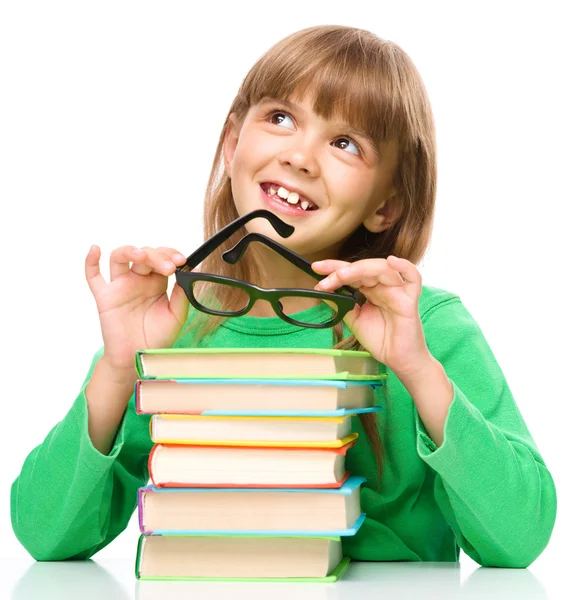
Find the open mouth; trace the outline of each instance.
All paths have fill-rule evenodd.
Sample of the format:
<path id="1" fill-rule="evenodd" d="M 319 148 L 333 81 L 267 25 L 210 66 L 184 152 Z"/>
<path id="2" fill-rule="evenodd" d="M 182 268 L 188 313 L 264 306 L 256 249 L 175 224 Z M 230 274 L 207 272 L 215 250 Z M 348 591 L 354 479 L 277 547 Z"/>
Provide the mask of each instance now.
<path id="1" fill-rule="evenodd" d="M 277 184 L 269 182 L 263 182 L 260 185 L 264 193 L 268 195 L 271 198 L 299 211 L 308 212 L 318 210 L 318 207 L 310 201 L 302 197 L 296 192 L 291 192 Z"/>

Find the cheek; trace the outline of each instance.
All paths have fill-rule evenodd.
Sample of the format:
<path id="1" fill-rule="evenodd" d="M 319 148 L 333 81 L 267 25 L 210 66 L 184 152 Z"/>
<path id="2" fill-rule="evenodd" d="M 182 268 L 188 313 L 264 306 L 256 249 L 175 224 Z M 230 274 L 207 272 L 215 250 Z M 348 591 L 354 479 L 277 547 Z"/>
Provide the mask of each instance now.
<path id="1" fill-rule="evenodd" d="M 273 154 L 268 144 L 258 136 L 246 135 L 239 140 L 233 159 L 233 171 L 242 172 L 252 169 L 260 168 L 268 159 Z"/>
<path id="2" fill-rule="evenodd" d="M 331 175 L 330 183 L 333 187 L 334 192 L 333 194 L 337 202 L 345 206 L 361 207 L 363 211 L 363 207 L 371 197 L 373 190 L 373 186 L 368 178 L 364 177 L 360 174 L 350 173 L 339 169 Z"/>

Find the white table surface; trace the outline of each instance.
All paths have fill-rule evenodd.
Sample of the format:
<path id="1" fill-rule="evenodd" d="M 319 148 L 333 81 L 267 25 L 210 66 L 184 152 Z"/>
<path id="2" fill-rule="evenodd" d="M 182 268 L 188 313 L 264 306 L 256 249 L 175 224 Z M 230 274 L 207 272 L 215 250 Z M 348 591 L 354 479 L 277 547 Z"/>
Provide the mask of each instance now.
<path id="1" fill-rule="evenodd" d="M 134 574 L 134 561 L 127 559 L 115 559 L 66 562 L 38 562 L 22 559 L 0 559 L 0 572 L 4 592 L 0 594 L 0 598 L 14 600 L 73 600 L 174 600 L 206 598 L 231 600 L 235 598 L 290 600 L 335 599 L 348 600 L 393 600 L 401 598 L 408 600 L 451 599 L 536 600 L 565 600 L 582 598 L 581 588 L 574 565 L 535 563 L 528 569 L 508 569 L 467 567 L 461 563 L 374 563 L 352 562 L 343 577 L 336 584 L 234 583 L 136 581 Z"/>

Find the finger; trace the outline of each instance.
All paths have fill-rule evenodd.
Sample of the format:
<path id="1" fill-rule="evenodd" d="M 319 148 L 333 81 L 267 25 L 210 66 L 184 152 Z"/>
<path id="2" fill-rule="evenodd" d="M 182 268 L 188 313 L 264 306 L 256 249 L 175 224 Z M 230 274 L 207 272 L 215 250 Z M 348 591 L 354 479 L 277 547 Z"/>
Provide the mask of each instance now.
<path id="1" fill-rule="evenodd" d="M 174 272 L 177 266 L 183 266 L 186 262 L 186 257 L 175 248 L 167 247 L 159 247 L 155 249 L 150 247 L 143 247 L 144 253 L 143 260 L 138 260 L 136 265 L 132 266 L 132 270 L 138 274 L 147 275 L 154 271 L 166 276 L 168 276 Z"/>
<path id="2" fill-rule="evenodd" d="M 314 261 L 311 266 L 314 271 L 320 275 L 328 275 L 339 269 L 347 267 L 351 265 L 352 263 L 345 261 L 334 259 L 327 259 L 319 261 Z M 319 288 L 319 283 L 313 288 L 316 290 L 320 289 L 323 290 L 323 287 Z M 323 278 L 319 281 L 325 281 L 329 278 Z M 325 290 L 336 289 L 336 288 L 330 287 Z M 341 287 L 339 284 L 337 287 Z"/>
<path id="3" fill-rule="evenodd" d="M 138 249 L 134 246 L 129 245 L 125 245 L 112 250 L 110 257 L 110 277 L 111 281 L 125 274 L 129 271 L 130 265 L 129 266 L 130 261 L 135 259 L 135 253 Z"/>
<path id="4" fill-rule="evenodd" d="M 175 248 L 167 247 L 160 247 L 156 249 L 156 250 L 165 255 L 169 259 L 177 266 L 185 264 L 187 258 Z"/>
<path id="5" fill-rule="evenodd" d="M 312 269 L 316 272 L 322 274 L 329 273 L 333 271 L 347 266 L 351 264 L 350 262 L 333 259 L 325 259 L 327 260 L 316 261 L 311 264 Z"/>
<path id="6" fill-rule="evenodd" d="M 395 270 L 390 267 L 385 259 L 366 259 L 350 264 L 346 267 L 343 267 L 329 275 L 315 287 L 326 290 L 334 290 L 344 285 L 355 287 L 365 286 L 366 287 L 372 287 L 380 283 L 392 286 L 402 286 L 403 282 L 401 278 Z"/>
<path id="7" fill-rule="evenodd" d="M 95 296 L 101 288 L 107 284 L 100 272 L 99 259 L 100 261 L 101 252 L 99 246 L 92 245 L 85 259 L 85 275 L 92 294 Z"/>
<path id="8" fill-rule="evenodd" d="M 409 282 L 415 286 L 422 286 L 422 277 L 417 267 L 411 262 L 405 259 L 390 255 L 387 259 L 389 266 L 401 275 L 405 282 Z"/>
<path id="9" fill-rule="evenodd" d="M 171 275 L 176 270 L 176 265 L 185 262 L 185 257 L 174 249 L 163 247 L 155 249 L 151 247 L 142 247 L 140 253 L 134 255 L 134 261 L 131 269 L 134 273 L 142 275 L 148 275 L 155 272 L 165 276 Z"/>
<path id="10" fill-rule="evenodd" d="M 150 274 L 154 269 L 152 262 L 147 250 L 144 248 L 137 248 L 133 254 L 133 258 L 131 267 L 131 271 L 137 274 L 146 276 Z"/>

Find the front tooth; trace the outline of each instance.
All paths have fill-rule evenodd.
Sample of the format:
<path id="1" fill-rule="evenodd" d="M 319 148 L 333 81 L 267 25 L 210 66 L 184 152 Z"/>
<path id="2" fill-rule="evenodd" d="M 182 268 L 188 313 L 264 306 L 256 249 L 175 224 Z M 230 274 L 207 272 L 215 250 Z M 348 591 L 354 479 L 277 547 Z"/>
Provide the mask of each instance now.
<path id="1" fill-rule="evenodd" d="M 286 199 L 288 198 L 289 194 L 289 193 L 284 187 L 280 187 L 277 192 L 277 193 L 281 198 Z"/>
<path id="2" fill-rule="evenodd" d="M 309 202 L 305 200 L 304 200 L 302 201 L 301 202 L 301 206 L 303 210 L 307 210 L 307 209 L 309 206 Z"/>
<path id="3" fill-rule="evenodd" d="M 291 192 L 288 196 L 287 201 L 291 204 L 297 204 L 299 200 L 299 194 L 296 192 Z"/>

